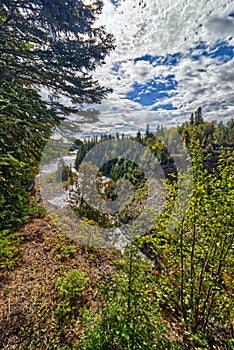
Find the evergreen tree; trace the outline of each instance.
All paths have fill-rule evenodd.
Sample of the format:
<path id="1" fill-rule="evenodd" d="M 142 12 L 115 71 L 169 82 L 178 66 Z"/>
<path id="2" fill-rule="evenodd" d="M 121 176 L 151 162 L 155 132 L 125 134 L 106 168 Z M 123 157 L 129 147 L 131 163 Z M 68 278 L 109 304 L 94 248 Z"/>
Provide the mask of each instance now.
<path id="1" fill-rule="evenodd" d="M 70 0 L 65 2 L 61 0 L 39 0 L 35 1 L 27 0 L 2 0 L 0 7 L 0 76 L 2 81 L 17 80 L 24 86 L 33 85 L 46 87 L 51 95 L 50 103 L 58 109 L 72 111 L 62 102 L 56 99 L 62 95 L 68 97 L 75 104 L 99 102 L 101 98 L 106 96 L 108 90 L 100 86 L 97 82 L 93 80 L 90 74 L 96 67 L 104 62 L 104 58 L 113 48 L 113 36 L 106 33 L 104 27 L 94 27 L 94 23 L 102 8 L 102 0 L 95 0 L 92 5 L 86 5 L 80 0 Z"/>
<path id="2" fill-rule="evenodd" d="M 102 64 L 106 55 L 113 49 L 113 36 L 106 33 L 104 27 L 98 27 L 93 25 L 102 8 L 102 0 L 94 0 L 91 5 L 87 5 L 81 0 L 70 0 L 66 1 L 58 0 L 1 0 L 0 5 L 0 76 L 1 80 L 0 93 L 0 198 L 0 229 L 17 226 L 26 220 L 29 210 L 29 200 L 27 192 L 27 183 L 31 181 L 37 172 L 37 166 L 44 146 L 54 127 L 61 121 L 58 113 L 67 113 L 77 111 L 82 103 L 89 103 L 98 102 L 105 97 L 109 90 L 100 86 L 97 81 L 93 80 L 91 74 L 97 66 Z M 43 101 L 37 90 L 45 88 L 50 98 Z M 92 110 L 87 112 L 93 120 L 97 118 L 96 111 Z M 84 112 L 79 117 L 86 116 Z M 67 178 L 67 168 L 64 174 Z"/>
<path id="3" fill-rule="evenodd" d="M 195 123 L 196 125 L 201 124 L 203 123 L 202 110 L 200 106 L 195 113 Z"/>
<path id="4" fill-rule="evenodd" d="M 139 142 L 141 142 L 141 133 L 142 132 L 138 131 L 136 136 L 136 140 Z"/>
<path id="5" fill-rule="evenodd" d="M 150 134 L 149 129 L 149 124 L 147 124 L 146 129 L 146 133 L 145 134 L 146 138 L 148 138 Z"/>
<path id="6" fill-rule="evenodd" d="M 193 113 L 191 113 L 190 122 L 191 125 L 195 124 L 194 123 L 194 117 Z"/>

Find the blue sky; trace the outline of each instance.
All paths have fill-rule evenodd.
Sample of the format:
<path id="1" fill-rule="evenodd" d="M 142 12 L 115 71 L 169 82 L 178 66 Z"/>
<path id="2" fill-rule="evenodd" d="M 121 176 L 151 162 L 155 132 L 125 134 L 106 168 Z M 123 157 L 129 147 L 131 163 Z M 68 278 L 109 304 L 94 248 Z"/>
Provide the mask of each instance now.
<path id="1" fill-rule="evenodd" d="M 125 98 L 138 103 L 143 106 L 152 106 L 156 102 L 160 102 L 163 107 L 163 98 L 170 96 L 173 92 L 176 93 L 176 85 L 179 83 L 175 81 L 175 77 L 172 75 L 170 75 L 165 78 L 165 81 L 157 81 L 157 77 L 149 80 L 144 84 L 136 83 L 132 86 L 132 90 L 131 90 L 126 94 Z M 165 109 L 175 109 L 172 105 L 165 104 Z M 151 109 L 156 110 L 156 106 Z M 171 108 L 168 107 L 171 106 Z"/>
<path id="2" fill-rule="evenodd" d="M 214 119 L 226 121 L 234 116 L 234 1 L 224 0 L 173 0 L 150 0 L 137 1 L 133 0 L 104 0 L 104 8 L 98 24 L 104 24 L 109 32 L 113 33 L 116 39 L 116 49 L 106 60 L 106 64 L 97 70 L 95 76 L 102 84 L 113 88 L 114 92 L 99 105 L 95 106 L 100 112 L 100 121 L 94 125 L 87 125 L 88 130 L 114 132 L 120 127 L 134 131 L 136 128 L 143 129 L 148 122 L 153 130 L 159 123 L 166 126 L 177 125 L 188 119 L 191 113 L 201 105 L 205 121 Z"/>
<path id="3" fill-rule="evenodd" d="M 144 84 L 138 83 L 133 83 L 131 90 L 127 92 L 125 98 L 137 102 L 143 106 L 151 106 L 158 102 L 158 105 L 153 107 L 152 110 L 164 109 L 167 110 L 175 110 L 180 109 L 175 107 L 171 104 L 163 103 L 165 97 L 176 95 L 176 89 L 179 82 L 175 80 L 175 75 L 167 75 L 164 81 L 158 81 L 159 77 L 155 76 Z M 226 42 L 219 42 L 213 46 L 208 47 L 205 43 L 201 43 L 194 48 L 190 50 L 191 61 L 200 61 L 201 57 L 205 57 L 214 59 L 221 65 L 232 60 L 234 55 L 234 46 L 230 45 Z M 178 53 L 173 55 L 159 56 L 154 57 L 147 55 L 135 59 L 134 62 L 146 61 L 152 64 L 158 64 L 166 66 L 164 67 L 173 66 L 177 66 L 183 58 L 182 54 Z M 201 67 L 199 72 L 204 72 L 207 70 Z M 117 67 L 120 65 L 116 65 L 114 69 L 118 72 Z"/>

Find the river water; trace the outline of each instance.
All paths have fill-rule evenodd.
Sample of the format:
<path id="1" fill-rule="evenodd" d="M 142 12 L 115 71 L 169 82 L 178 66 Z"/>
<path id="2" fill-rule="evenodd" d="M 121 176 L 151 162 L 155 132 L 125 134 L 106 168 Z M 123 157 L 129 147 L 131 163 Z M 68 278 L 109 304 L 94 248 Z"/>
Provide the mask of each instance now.
<path id="1" fill-rule="evenodd" d="M 63 219 L 66 212 L 66 216 L 72 217 L 71 220 L 75 221 L 73 214 L 71 216 L 71 210 L 70 206 L 69 193 L 76 191 L 76 185 L 69 185 L 65 190 L 61 185 L 52 190 L 51 176 L 56 174 L 58 167 L 59 162 L 62 158 L 57 158 L 56 160 L 52 160 L 41 165 L 40 171 L 37 177 L 37 183 L 43 203 L 49 215 L 54 223 L 55 223 L 54 217 L 61 216 Z M 122 225 L 119 227 L 113 227 L 108 229 L 108 233 L 105 229 L 105 237 L 109 236 L 108 237 L 108 241 L 107 247 L 111 244 L 108 242 L 112 241 L 111 245 L 118 249 L 123 250 L 126 245 L 130 242 L 127 232 L 127 228 Z M 74 167 L 77 152 L 74 151 L 69 153 L 68 155 L 62 157 L 65 165 L 71 166 L 72 172 L 76 173 L 79 178 L 79 174 Z M 66 226 L 63 230 L 65 234 L 67 233 L 69 237 L 73 238 L 73 233 L 71 233 L 71 229 L 66 230 Z M 104 184 L 109 179 L 101 177 Z M 62 226 L 60 221 L 59 227 Z M 48 177 L 48 181 L 46 180 Z M 77 225 L 81 225 L 77 223 Z M 106 237 L 105 240 L 107 242 Z M 83 241 L 82 239 L 79 240 Z"/>
<path id="2" fill-rule="evenodd" d="M 126 224 L 121 221 L 116 220 L 113 226 L 113 210 L 118 213 L 114 202 L 107 202 L 100 199 L 101 206 L 96 208 L 94 202 L 89 202 L 94 210 L 91 215 L 96 215 L 95 212 L 104 213 L 109 221 L 108 228 L 103 228 L 97 225 L 94 218 L 92 225 L 88 220 L 80 220 L 73 209 L 79 207 L 81 200 L 77 201 L 77 206 L 71 200 L 71 193 L 76 195 L 77 191 L 77 185 L 73 184 L 64 188 L 62 182 L 56 178 L 60 158 L 44 163 L 41 167 L 38 177 L 38 184 L 43 202 L 46 209 L 54 224 L 62 231 L 67 234 L 73 239 L 79 241 L 79 243 L 97 246 L 112 247 L 122 250 L 132 239 L 136 239 L 143 234 L 149 231 L 153 226 L 156 216 L 160 214 L 164 206 L 165 200 L 165 192 L 159 180 L 152 178 L 147 182 L 148 190 L 147 201 L 143 205 L 139 212 L 139 203 L 135 196 L 135 200 L 131 198 L 129 202 L 126 201 L 127 191 L 118 192 L 119 198 L 122 203 L 127 203 L 128 212 L 133 213 L 134 219 Z M 74 167 L 76 156 L 76 152 L 72 152 L 62 157 L 64 164 L 71 167 L 72 171 L 78 175 L 78 188 L 80 179 L 85 175 L 80 176 Z M 88 171 L 85 181 L 85 189 L 92 195 L 92 187 L 94 193 L 97 183 L 97 177 L 89 174 Z M 110 179 L 102 177 L 98 179 L 100 180 L 103 189 Z M 140 216 L 135 215 L 138 211 Z M 128 186 L 131 188 L 131 182 Z M 110 212 L 108 207 L 111 208 Z"/>

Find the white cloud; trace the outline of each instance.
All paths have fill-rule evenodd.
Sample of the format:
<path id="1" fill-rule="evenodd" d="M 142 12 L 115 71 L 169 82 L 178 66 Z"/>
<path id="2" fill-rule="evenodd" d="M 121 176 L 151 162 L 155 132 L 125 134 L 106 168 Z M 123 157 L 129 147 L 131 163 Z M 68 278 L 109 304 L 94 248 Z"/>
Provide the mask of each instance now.
<path id="1" fill-rule="evenodd" d="M 101 112 L 100 129 L 102 123 L 110 125 L 113 127 L 128 123 L 130 127 L 144 127 L 148 121 L 152 123 L 152 127 L 160 123 L 169 125 L 177 123 L 189 118 L 190 113 L 201 106 L 207 119 L 218 117 L 223 119 L 230 118 L 234 113 L 234 59 L 224 63 L 220 59 L 202 56 L 196 60 L 192 59 L 191 54 L 200 56 L 204 50 L 200 47 L 196 48 L 199 43 L 206 43 L 208 52 L 219 42 L 229 39 L 229 45 L 234 45 L 234 18 L 227 15 L 234 12 L 234 2 L 227 0 L 140 0 L 120 0 L 117 8 L 110 0 L 104 0 L 104 10 L 99 22 L 106 25 L 107 30 L 115 35 L 117 47 L 106 60 L 106 65 L 98 69 L 95 76 L 103 85 L 113 87 L 114 93 L 97 107 Z M 152 79 L 158 79 L 158 82 L 165 82 L 168 75 L 174 75 L 178 84 L 172 94 L 155 103 L 154 106 L 169 104 L 179 109 L 174 111 L 160 110 L 155 111 L 149 110 L 153 107 L 143 107 L 137 98 L 135 102 L 125 99 L 126 95 L 132 88 L 135 83 L 145 84 Z M 164 65 L 161 59 L 161 63 L 139 60 L 135 63 L 134 59 L 147 55 L 156 56 L 163 56 L 180 53 L 181 57 L 176 65 Z M 151 87 L 147 84 L 141 94 L 149 92 Z M 118 63 L 118 69 L 112 69 Z"/>
<path id="2" fill-rule="evenodd" d="M 199 41 L 209 41 L 209 45 L 214 40 L 221 39 L 230 34 L 231 28 L 233 28 L 233 19 L 227 15 L 233 11 L 234 7 L 233 2 L 226 0 L 163 0 L 141 0 L 143 1 L 130 0 L 120 1 L 120 6 L 116 9 L 110 0 L 105 0 L 104 12 L 101 18 L 101 22 L 105 23 L 108 31 L 112 32 L 116 36 L 117 42 L 117 49 L 115 54 L 118 59 L 134 58 L 144 54 L 159 55 L 164 55 L 168 53 L 174 53 L 191 47 Z"/>
<path id="3" fill-rule="evenodd" d="M 208 32 L 209 36 L 214 36 L 218 38 L 216 39 L 224 38 L 229 35 L 232 36 L 234 32 L 234 19 L 229 17 L 230 18 L 218 17 L 213 17 L 206 22 L 206 25 L 205 25 Z"/>

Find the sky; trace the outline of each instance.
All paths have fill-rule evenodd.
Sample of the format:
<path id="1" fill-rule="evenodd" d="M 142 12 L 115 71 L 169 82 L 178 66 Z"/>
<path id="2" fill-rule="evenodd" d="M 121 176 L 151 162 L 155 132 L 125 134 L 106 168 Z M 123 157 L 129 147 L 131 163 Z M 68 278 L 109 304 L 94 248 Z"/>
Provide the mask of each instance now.
<path id="1" fill-rule="evenodd" d="M 224 122 L 234 117 L 234 0 L 104 0 L 103 12 L 99 19 L 97 25 L 106 25 L 106 30 L 114 35 L 116 39 L 116 48 L 106 59 L 106 64 L 96 70 L 94 77 L 104 86 L 113 88 L 113 93 L 99 105 L 88 106 L 100 111 L 99 121 L 94 124 L 83 125 L 83 131 L 89 133 L 96 133 L 133 132 L 145 129 L 148 122 L 152 131 L 159 125 L 168 126 L 176 126 L 189 119 L 192 112 L 201 106 L 204 119 L 208 121 L 215 119 Z"/>

